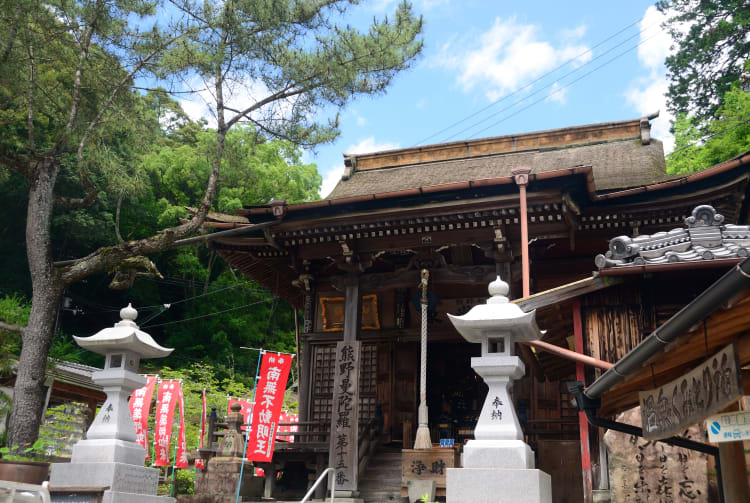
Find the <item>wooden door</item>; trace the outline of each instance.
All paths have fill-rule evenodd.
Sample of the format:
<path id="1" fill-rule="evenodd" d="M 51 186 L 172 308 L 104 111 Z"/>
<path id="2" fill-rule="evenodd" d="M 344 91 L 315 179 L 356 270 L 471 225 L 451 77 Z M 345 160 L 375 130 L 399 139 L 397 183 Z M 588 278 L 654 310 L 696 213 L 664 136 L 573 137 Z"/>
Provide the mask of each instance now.
<path id="1" fill-rule="evenodd" d="M 382 416 L 382 443 L 388 443 L 392 441 L 392 433 L 393 419 L 392 406 L 393 376 L 392 372 L 393 362 L 393 343 L 382 343 L 377 345 L 377 376 L 376 381 L 377 397 L 377 405 L 380 407 Z"/>
<path id="2" fill-rule="evenodd" d="M 537 444 L 538 454 L 538 468 L 551 476 L 552 492 L 552 500 L 556 503 L 580 503 L 583 499 L 583 486 L 581 469 L 580 445 L 578 440 L 554 440 L 540 439 Z"/>
<path id="3" fill-rule="evenodd" d="M 405 421 L 410 421 L 415 432 L 416 427 L 418 396 L 417 390 L 419 369 L 419 343 L 402 343 L 395 346 L 393 362 L 393 381 L 392 408 L 393 412 L 392 440 L 403 440 L 403 425 Z"/>

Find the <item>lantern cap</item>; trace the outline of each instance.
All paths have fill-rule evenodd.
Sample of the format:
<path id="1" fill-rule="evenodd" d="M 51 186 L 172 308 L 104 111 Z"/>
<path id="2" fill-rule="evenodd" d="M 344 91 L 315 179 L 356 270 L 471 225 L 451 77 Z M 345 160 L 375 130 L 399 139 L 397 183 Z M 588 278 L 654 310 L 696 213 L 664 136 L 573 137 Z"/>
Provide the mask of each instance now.
<path id="1" fill-rule="evenodd" d="M 509 285 L 499 277 L 487 286 L 490 297 L 485 304 L 475 306 L 465 314 L 460 316 L 455 316 L 448 314 L 450 320 L 461 335 L 469 342 L 481 342 L 483 338 L 503 333 L 508 334 L 516 340 L 537 340 L 544 334 L 538 327 L 535 318 L 535 310 L 526 313 L 516 304 L 509 302 L 507 295 L 509 291 Z"/>
<path id="2" fill-rule="evenodd" d="M 89 337 L 73 337 L 77 344 L 83 348 L 96 353 L 105 355 L 117 351 L 130 351 L 137 354 L 142 358 L 161 358 L 169 355 L 174 349 L 161 347 L 149 334 L 139 329 L 134 320 L 138 317 L 138 311 L 129 304 L 120 311 L 121 320 L 112 327 L 106 328 Z"/>

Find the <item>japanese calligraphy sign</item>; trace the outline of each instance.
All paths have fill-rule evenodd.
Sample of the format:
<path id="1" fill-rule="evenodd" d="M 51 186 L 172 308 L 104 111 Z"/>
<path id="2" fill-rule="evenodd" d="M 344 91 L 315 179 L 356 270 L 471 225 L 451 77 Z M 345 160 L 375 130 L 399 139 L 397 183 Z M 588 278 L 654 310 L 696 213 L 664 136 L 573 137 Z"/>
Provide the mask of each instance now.
<path id="1" fill-rule="evenodd" d="M 357 490 L 358 462 L 358 422 L 360 341 L 343 341 L 337 343 L 333 398 L 329 455 L 329 466 L 334 467 L 335 471 L 334 475 L 337 490 Z"/>
<path id="2" fill-rule="evenodd" d="M 652 440 L 645 439 L 608 429 L 603 438 L 609 453 L 610 490 L 613 502 L 624 503 L 668 502 L 677 503 L 705 503 L 709 502 L 707 462 L 707 454 L 673 446 Z M 616 421 L 639 426 L 641 415 L 637 407 L 619 414 Z M 680 436 L 696 441 L 703 441 L 704 434 L 697 423 L 682 430 Z"/>
<path id="3" fill-rule="evenodd" d="M 177 389 L 178 399 L 180 414 L 180 424 L 178 436 L 178 440 L 175 463 L 175 468 L 187 468 L 189 464 L 188 463 L 186 447 L 185 428 L 185 422 L 184 401 L 183 392 L 181 387 L 181 383 L 177 382 Z"/>
<path id="4" fill-rule="evenodd" d="M 198 445 L 198 449 L 202 448 L 204 444 L 204 440 L 206 425 L 206 415 L 207 411 L 206 396 L 206 392 L 205 387 L 202 391 L 202 408 L 201 423 L 199 440 Z M 206 470 L 206 464 L 204 459 L 199 458 L 195 460 L 195 466 L 197 469 Z"/>
<path id="5" fill-rule="evenodd" d="M 253 405 L 251 401 L 240 399 L 230 398 L 227 405 L 227 416 L 231 411 L 230 409 L 232 404 L 238 403 L 242 406 L 240 412 L 242 415 L 243 419 L 243 426 L 241 428 L 242 431 L 247 431 L 247 427 L 244 424 L 248 424 L 249 422 L 253 407 Z"/>
<path id="6" fill-rule="evenodd" d="M 177 402 L 177 392 L 181 387 L 179 381 L 162 381 L 159 385 L 157 397 L 156 416 L 155 433 L 154 437 L 156 457 L 154 466 L 170 466 L 169 454 L 171 434 L 174 417 L 175 406 Z"/>
<path id="7" fill-rule="evenodd" d="M 249 437 L 247 452 L 247 460 L 259 462 L 270 462 L 272 458 L 273 448 L 287 381 L 292 362 L 292 355 L 274 353 L 263 353 L 260 373 L 255 392 L 256 410 L 252 415 L 251 431 L 248 433 Z"/>
<path id="8" fill-rule="evenodd" d="M 129 409 L 135 425 L 136 433 L 136 443 L 142 446 L 146 449 L 146 459 L 149 459 L 149 450 L 147 446 L 148 434 L 148 421 L 151 402 L 156 382 L 156 376 L 147 376 L 147 385 L 134 391 L 129 400 Z"/>
<path id="9" fill-rule="evenodd" d="M 698 422 L 708 415 L 719 411 L 743 395 L 743 385 L 734 345 L 729 345 L 684 376 L 656 389 L 639 393 L 644 437 L 650 439 L 666 438 L 682 431 L 685 427 Z"/>

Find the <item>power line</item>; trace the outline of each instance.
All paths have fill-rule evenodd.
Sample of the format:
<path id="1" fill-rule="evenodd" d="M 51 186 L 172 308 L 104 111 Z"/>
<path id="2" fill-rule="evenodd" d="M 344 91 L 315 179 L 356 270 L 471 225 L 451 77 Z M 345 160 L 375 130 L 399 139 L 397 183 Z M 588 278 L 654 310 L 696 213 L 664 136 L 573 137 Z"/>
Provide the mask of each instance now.
<path id="1" fill-rule="evenodd" d="M 658 35 L 658 32 L 636 44 L 603 63 L 556 90 L 549 94 L 551 95 L 561 92 L 588 76 L 618 59 Z M 470 138 L 474 138 L 491 128 L 513 117 L 539 103 L 548 99 L 549 95 L 543 97 L 516 111 L 508 115 L 473 134 Z M 461 131 L 461 133 L 487 120 L 485 119 Z M 511 107 L 527 99 L 530 95 L 514 103 Z"/>
<path id="2" fill-rule="evenodd" d="M 169 325 L 186 322 L 213 316 L 237 310 L 253 306 L 265 302 L 269 302 L 269 298 L 264 300 L 258 301 L 252 303 L 223 310 L 206 314 L 174 321 L 157 324 L 150 325 L 146 326 L 142 326 L 141 328 L 152 328 L 162 326 Z"/>
<path id="3" fill-rule="evenodd" d="M 694 142 L 674 150 L 667 155 L 670 156 L 678 152 L 685 150 L 689 148 L 698 147 L 697 142 L 702 142 L 709 139 L 720 135 L 730 131 L 742 125 L 750 122 L 750 114 L 743 116 L 744 117 L 749 117 L 746 119 L 741 121 L 734 124 L 730 126 L 725 127 L 718 131 L 710 134 L 705 135 L 695 140 Z"/>
<path id="4" fill-rule="evenodd" d="M 565 66 L 573 62 L 621 34 L 643 20 L 644 16 L 599 42 L 587 50 L 567 60 L 551 70 L 545 73 L 516 90 L 494 101 L 477 111 L 453 123 L 437 132 L 426 137 L 416 143 L 417 146 L 424 144 L 427 141 L 476 116 L 494 106 L 504 101 L 530 87 L 534 84 L 546 78 Z M 594 61 L 619 46 L 645 31 L 653 26 L 652 24 L 630 37 L 624 40 L 617 45 L 583 65 L 580 68 Z M 569 73 L 560 78 L 565 78 Z"/>

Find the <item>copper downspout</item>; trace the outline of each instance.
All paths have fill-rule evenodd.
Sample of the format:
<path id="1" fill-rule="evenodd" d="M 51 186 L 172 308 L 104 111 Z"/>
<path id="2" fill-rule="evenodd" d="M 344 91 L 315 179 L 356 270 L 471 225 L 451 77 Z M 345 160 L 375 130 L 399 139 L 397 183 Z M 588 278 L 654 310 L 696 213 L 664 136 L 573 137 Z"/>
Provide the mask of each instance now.
<path id="1" fill-rule="evenodd" d="M 531 169 L 527 167 L 516 167 L 512 171 L 514 179 L 519 188 L 520 194 L 520 210 L 522 266 L 522 279 L 523 297 L 528 297 L 530 293 L 529 247 L 528 238 L 528 218 L 527 209 L 526 188 L 528 184 Z"/>

